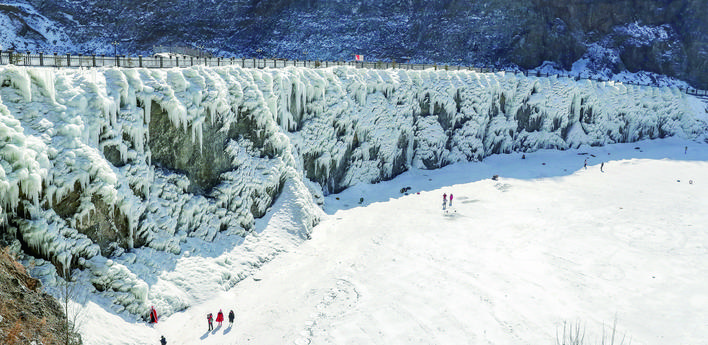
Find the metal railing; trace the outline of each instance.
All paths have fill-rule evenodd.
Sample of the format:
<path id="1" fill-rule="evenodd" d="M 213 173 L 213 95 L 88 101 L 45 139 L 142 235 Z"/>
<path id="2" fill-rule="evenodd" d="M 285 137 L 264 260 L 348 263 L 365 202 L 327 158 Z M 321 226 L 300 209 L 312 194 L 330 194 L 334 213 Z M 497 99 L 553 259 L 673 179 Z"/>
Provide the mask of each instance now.
<path id="1" fill-rule="evenodd" d="M 153 56 L 132 56 L 118 55 L 114 56 L 98 55 L 85 55 L 30 53 L 22 53 L 0 50 L 0 65 L 12 64 L 22 66 L 91 68 L 96 67 L 153 68 L 166 68 L 200 66 L 199 65 L 212 67 L 227 66 L 239 66 L 243 68 L 284 68 L 290 66 L 312 68 L 324 68 L 338 66 L 348 66 L 366 69 L 384 69 L 395 68 L 409 70 L 424 70 L 428 69 L 441 70 L 468 70 L 483 73 L 505 72 L 528 76 L 568 78 L 580 80 L 610 81 L 607 79 L 584 77 L 580 75 L 564 74 L 554 74 L 492 68 L 483 68 L 467 66 L 453 65 L 421 64 L 386 62 L 334 61 L 243 58 L 202 57 L 186 55 L 176 55 L 172 53 L 168 56 L 157 55 Z M 708 97 L 708 90 L 702 90 L 694 88 L 679 88 L 684 93 L 701 97 Z M 657 86 L 652 84 L 641 84 L 625 80 L 624 84 L 647 86 Z"/>

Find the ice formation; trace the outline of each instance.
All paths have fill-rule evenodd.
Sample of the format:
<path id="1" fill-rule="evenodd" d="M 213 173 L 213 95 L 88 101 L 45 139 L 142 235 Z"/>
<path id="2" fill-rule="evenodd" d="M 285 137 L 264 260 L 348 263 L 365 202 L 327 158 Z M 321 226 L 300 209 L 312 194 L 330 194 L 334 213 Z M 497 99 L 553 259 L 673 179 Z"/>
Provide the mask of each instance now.
<path id="1" fill-rule="evenodd" d="M 708 123 L 704 104 L 679 90 L 565 78 L 536 78 L 506 72 L 366 70 L 344 67 L 324 68 L 244 69 L 237 67 L 165 69 L 57 69 L 2 66 L 0 72 L 0 222 L 33 252 L 61 268 L 82 267 L 96 289 L 112 297 L 119 310 L 139 314 L 161 297 L 163 311 L 176 311 L 189 305 L 189 287 L 179 286 L 177 276 L 169 283 L 148 279 L 155 271 L 130 268 L 146 266 L 134 248 L 160 255 L 180 254 L 191 237 L 212 242 L 219 233 L 244 236 L 277 200 L 287 197 L 292 228 L 282 229 L 305 239 L 319 218 L 318 197 L 360 183 L 373 183 L 393 177 L 411 168 L 433 169 L 458 161 L 481 160 L 488 155 L 548 148 L 563 149 L 672 136 L 705 141 Z M 244 275 L 224 260 L 224 285 L 231 285 Z M 257 265 L 273 253 L 262 253 L 249 264 Z"/>

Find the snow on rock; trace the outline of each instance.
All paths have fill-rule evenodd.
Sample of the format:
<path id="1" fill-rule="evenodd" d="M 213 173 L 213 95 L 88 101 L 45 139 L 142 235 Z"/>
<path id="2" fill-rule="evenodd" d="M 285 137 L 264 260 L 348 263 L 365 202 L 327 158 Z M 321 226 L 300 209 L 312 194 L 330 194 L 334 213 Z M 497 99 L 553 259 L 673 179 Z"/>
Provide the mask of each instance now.
<path id="1" fill-rule="evenodd" d="M 502 72 L 371 70 L 342 67 L 324 68 L 244 69 L 237 67 L 165 69 L 53 69 L 0 66 L 0 225 L 12 230 L 31 252 L 63 268 L 78 267 L 90 272 L 90 282 L 117 310 L 139 315 L 154 304 L 166 313 L 182 310 L 198 299 L 200 288 L 180 282 L 180 269 L 194 268 L 204 276 L 204 286 L 227 289 L 278 252 L 309 237 L 310 230 L 319 220 L 323 195 L 360 183 L 373 183 L 392 178 L 412 167 L 434 169 L 456 162 L 477 160 L 495 154 L 553 148 L 565 149 L 672 136 L 705 141 L 708 119 L 700 101 L 673 88 L 658 88 L 565 78 L 538 78 Z M 292 243 L 263 249 L 257 237 L 269 235 L 269 231 L 286 231 L 292 235 Z M 225 241 L 223 253 L 195 253 L 193 241 Z M 257 225 L 259 217 L 282 225 L 282 230 Z M 258 250 L 232 251 L 251 242 Z M 163 273 L 165 261 L 173 265 L 176 272 Z"/>

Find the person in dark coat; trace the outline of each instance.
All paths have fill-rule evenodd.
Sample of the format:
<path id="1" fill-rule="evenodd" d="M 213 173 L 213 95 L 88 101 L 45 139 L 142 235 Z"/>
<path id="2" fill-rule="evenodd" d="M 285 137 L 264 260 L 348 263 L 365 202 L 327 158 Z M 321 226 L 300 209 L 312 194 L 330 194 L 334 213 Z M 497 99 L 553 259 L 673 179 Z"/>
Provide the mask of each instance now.
<path id="1" fill-rule="evenodd" d="M 230 326 L 233 325 L 234 319 L 235 319 L 235 315 L 233 310 L 230 310 L 228 317 L 229 319 Z"/>
<path id="2" fill-rule="evenodd" d="M 208 313 L 207 317 L 208 323 L 208 327 L 209 325 L 208 331 L 214 330 L 213 329 L 213 318 L 212 313 Z"/>
<path id="3" fill-rule="evenodd" d="M 220 323 L 219 324 L 219 326 L 221 326 L 223 321 L 224 321 L 224 316 L 222 310 L 219 310 L 218 314 L 217 315 L 216 322 Z"/>
<path id="4" fill-rule="evenodd" d="M 161 337 L 160 341 L 161 345 L 167 345 L 167 342 L 164 336 L 161 336 Z"/>

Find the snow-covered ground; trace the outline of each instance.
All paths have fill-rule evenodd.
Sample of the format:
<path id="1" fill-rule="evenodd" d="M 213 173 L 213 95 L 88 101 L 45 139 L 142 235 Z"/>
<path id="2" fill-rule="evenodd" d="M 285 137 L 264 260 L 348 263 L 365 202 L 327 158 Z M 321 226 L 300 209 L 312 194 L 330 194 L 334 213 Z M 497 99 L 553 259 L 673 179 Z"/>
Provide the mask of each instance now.
<path id="1" fill-rule="evenodd" d="M 199 261 L 217 262 L 237 252 L 256 257 L 261 246 L 283 248 L 279 255 L 228 290 L 208 289 L 198 292 L 202 299 L 152 326 L 127 320 L 92 302 L 84 303 L 82 328 L 85 344 L 158 344 L 161 334 L 171 344 L 554 344 L 564 322 L 579 323 L 586 331 L 585 344 L 599 344 L 615 318 L 618 332 L 634 344 L 708 344 L 708 212 L 708 145 L 675 139 L 668 139 L 562 151 L 541 151 L 525 154 L 496 155 L 476 163 L 460 163 L 438 170 L 412 170 L 391 181 L 371 185 L 363 183 L 326 198 L 324 220 L 312 231 L 312 239 L 300 244 L 294 235 L 280 229 L 290 226 L 280 210 L 291 207 L 287 194 L 278 200 L 266 217 L 257 221 L 257 232 L 240 241 L 227 236 L 193 249 L 201 258 L 184 255 L 175 261 L 162 254 L 151 257 L 164 267 L 164 276 L 179 270 L 185 286 L 199 286 Z M 235 325 L 224 324 L 207 333 L 206 313 L 236 311 Z M 441 210 L 442 193 L 454 194 L 453 206 L 446 213 Z M 400 193 L 403 187 L 412 187 L 407 194 Z"/>

